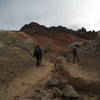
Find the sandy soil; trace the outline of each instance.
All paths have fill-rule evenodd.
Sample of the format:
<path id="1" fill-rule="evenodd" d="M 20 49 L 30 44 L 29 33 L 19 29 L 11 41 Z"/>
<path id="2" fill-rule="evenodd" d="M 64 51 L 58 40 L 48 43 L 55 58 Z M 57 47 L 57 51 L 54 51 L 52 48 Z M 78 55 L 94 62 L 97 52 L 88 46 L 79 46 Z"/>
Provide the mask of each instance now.
<path id="1" fill-rule="evenodd" d="M 89 69 L 91 69 L 95 71 L 96 72 L 100 73 L 100 53 L 93 52 L 87 53 L 89 52 L 83 52 L 79 54 L 82 65 L 83 67 L 84 65 L 84 68 L 88 70 Z"/>
<path id="2" fill-rule="evenodd" d="M 37 84 L 41 81 L 43 80 L 47 80 L 46 79 L 50 74 L 52 71 L 53 65 L 45 62 L 45 65 L 41 66 L 43 67 L 38 68 L 34 67 L 27 70 L 27 72 L 23 73 L 20 77 L 16 77 L 11 83 L 10 81 L 8 88 L 6 88 L 6 92 L 4 94 L 4 91 L 0 92 L 2 93 L 2 98 L 0 99 L 5 100 L 16 100 L 16 98 L 23 94 L 23 93 Z"/>

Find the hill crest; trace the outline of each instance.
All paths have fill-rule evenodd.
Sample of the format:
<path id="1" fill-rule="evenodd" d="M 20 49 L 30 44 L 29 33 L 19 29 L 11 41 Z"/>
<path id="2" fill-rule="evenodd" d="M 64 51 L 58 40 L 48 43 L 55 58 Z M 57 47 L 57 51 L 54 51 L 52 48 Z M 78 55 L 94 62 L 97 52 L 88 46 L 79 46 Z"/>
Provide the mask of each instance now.
<path id="1" fill-rule="evenodd" d="M 76 31 L 75 31 L 71 29 L 69 29 L 63 26 L 57 26 L 47 27 L 43 25 L 41 25 L 35 22 L 33 22 L 29 24 L 25 24 L 20 30 L 20 31 L 30 34 L 41 34 L 45 35 L 46 33 L 46 35 L 57 34 L 68 34 L 73 35 L 79 37 L 83 39 L 90 40 L 96 39 L 97 37 L 97 32 L 93 31 L 86 31 L 86 30 L 83 26 L 82 29 L 80 29 Z"/>

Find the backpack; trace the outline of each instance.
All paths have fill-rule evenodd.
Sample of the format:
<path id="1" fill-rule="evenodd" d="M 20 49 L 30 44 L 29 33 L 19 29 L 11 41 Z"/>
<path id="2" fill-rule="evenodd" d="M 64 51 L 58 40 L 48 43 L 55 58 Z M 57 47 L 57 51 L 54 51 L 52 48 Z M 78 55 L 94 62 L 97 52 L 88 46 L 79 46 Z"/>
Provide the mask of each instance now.
<path id="1" fill-rule="evenodd" d="M 39 48 L 35 48 L 34 53 L 34 57 L 38 57 L 42 56 L 42 50 Z"/>

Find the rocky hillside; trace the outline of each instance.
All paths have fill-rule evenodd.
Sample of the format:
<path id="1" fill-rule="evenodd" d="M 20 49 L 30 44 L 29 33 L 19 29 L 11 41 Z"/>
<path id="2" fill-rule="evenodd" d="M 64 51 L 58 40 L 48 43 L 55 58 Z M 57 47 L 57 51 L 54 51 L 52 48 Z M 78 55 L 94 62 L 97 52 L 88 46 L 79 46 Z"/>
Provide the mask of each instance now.
<path id="1" fill-rule="evenodd" d="M 100 82 L 99 75 L 94 71 L 90 69 L 88 70 L 83 67 L 83 66 L 76 64 L 73 65 L 73 64 L 67 62 L 64 57 L 60 57 L 56 59 L 55 62 L 54 66 L 52 66 L 48 65 L 49 73 L 43 73 L 42 75 L 42 77 L 39 78 L 43 81 L 37 82 L 37 84 L 32 86 L 26 90 L 23 94 L 19 94 L 18 96 L 15 96 L 14 100 L 17 98 L 17 100 L 23 100 L 27 99 L 28 100 L 32 99 L 36 100 L 40 99 L 45 100 L 64 100 L 68 99 L 70 100 L 74 99 L 81 100 L 79 99 L 86 100 L 98 100 L 100 97 L 99 98 L 100 91 L 100 87 L 99 89 Z M 44 69 L 46 69 L 44 72 L 48 70 L 45 67 Z M 38 69 L 37 72 L 40 72 L 40 69 Z M 37 75 L 38 79 L 39 77 L 39 75 Z M 44 77 L 46 75 L 48 76 L 46 77 Z M 33 78 L 34 80 L 34 75 Z M 43 76 L 43 74 L 45 75 Z M 36 74 L 36 71 L 35 72 Z M 34 81 L 33 82 L 34 84 Z M 25 88 L 25 85 L 24 86 Z"/>
<path id="2" fill-rule="evenodd" d="M 59 53 L 63 51 L 67 52 L 66 51 L 69 49 L 65 47 L 68 47 L 70 44 L 75 45 L 72 43 L 75 43 L 79 45 L 89 44 L 88 43 L 88 41 L 76 36 L 75 34 L 76 34 L 78 33 L 74 31 L 72 30 L 70 30 L 65 27 L 60 26 L 56 27 L 50 27 L 48 28 L 42 25 L 40 25 L 36 23 L 32 22 L 34 23 L 31 23 L 28 25 L 23 26 L 20 31 L 23 32 L 24 32 L 39 44 L 44 47 L 49 48 L 47 49 L 53 52 L 59 52 Z M 74 32 L 76 33 L 73 35 Z"/>
<path id="3" fill-rule="evenodd" d="M 24 25 L 20 30 L 20 31 L 30 34 L 44 34 L 49 35 L 54 34 L 58 35 L 56 34 L 67 34 L 68 36 L 68 34 L 80 37 L 81 38 L 89 40 L 92 40 L 97 38 L 97 32 L 93 31 L 90 31 L 88 32 L 83 28 L 77 31 L 74 31 L 65 27 L 61 26 L 55 27 L 56 26 L 51 27 L 47 27 L 43 25 L 37 24 L 39 23 L 32 22 L 32 23 Z"/>
<path id="4" fill-rule="evenodd" d="M 85 50 L 82 48 L 89 46 L 88 41 L 69 34 L 52 34 L 52 35 L 36 33 L 37 34 L 27 34 L 23 32 L 15 31 L 0 31 L 0 100 L 37 100 L 41 98 L 43 100 L 55 100 L 53 99 L 62 100 L 66 100 L 66 98 L 72 99 L 71 98 L 77 99 L 90 100 L 95 100 L 99 98 L 100 90 L 99 86 L 100 84 L 100 78 L 99 80 L 100 74 L 100 67 L 99 69 L 100 64 L 99 60 L 100 58 L 99 53 L 91 52 L 89 50 L 84 52 L 81 50 Z M 43 49 L 43 64 L 40 68 L 36 68 L 35 64 L 36 66 L 35 60 L 32 54 L 34 49 L 37 44 L 41 44 L 41 48 Z M 76 64 L 72 64 L 72 56 L 70 53 L 70 49 L 67 48 L 76 44 L 77 44 L 81 45 L 80 51 L 79 54 L 81 62 L 81 65 L 77 63 Z M 41 29 L 47 30 L 43 25 L 40 29 L 43 30 Z"/>

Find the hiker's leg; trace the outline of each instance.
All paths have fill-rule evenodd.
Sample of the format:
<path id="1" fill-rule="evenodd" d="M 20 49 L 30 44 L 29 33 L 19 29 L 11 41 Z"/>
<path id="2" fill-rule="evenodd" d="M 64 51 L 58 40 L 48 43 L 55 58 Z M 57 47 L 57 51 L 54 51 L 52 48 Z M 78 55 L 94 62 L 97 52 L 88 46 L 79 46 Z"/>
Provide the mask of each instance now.
<path id="1" fill-rule="evenodd" d="M 79 63 L 80 61 L 78 55 L 76 55 L 76 58 Z"/>
<path id="2" fill-rule="evenodd" d="M 37 62 L 37 68 L 39 65 L 39 58 L 38 57 L 36 58 Z"/>
<path id="3" fill-rule="evenodd" d="M 40 57 L 40 65 L 42 62 L 42 57 Z"/>
<path id="4" fill-rule="evenodd" d="M 40 61 L 40 57 L 38 60 L 38 65 L 39 67 L 41 62 Z"/>
<path id="5" fill-rule="evenodd" d="M 38 57 L 38 66 L 42 65 L 41 64 L 42 58 L 40 57 Z"/>

